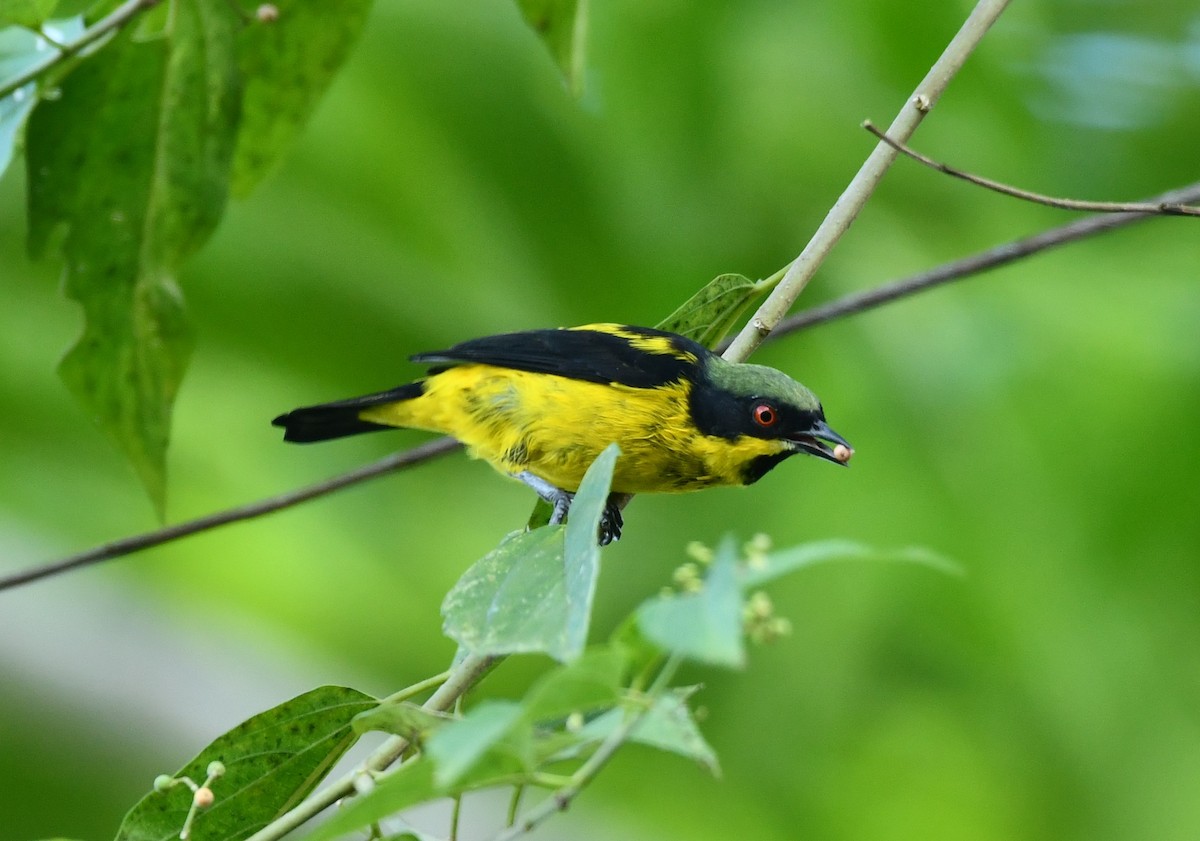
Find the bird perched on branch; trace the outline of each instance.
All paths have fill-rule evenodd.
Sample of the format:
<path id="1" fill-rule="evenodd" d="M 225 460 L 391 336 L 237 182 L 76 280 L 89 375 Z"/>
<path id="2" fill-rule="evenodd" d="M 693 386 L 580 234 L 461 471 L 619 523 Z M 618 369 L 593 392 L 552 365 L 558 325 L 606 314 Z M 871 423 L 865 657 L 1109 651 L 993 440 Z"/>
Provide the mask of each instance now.
<path id="1" fill-rule="evenodd" d="M 306 443 L 397 427 L 416 428 L 450 434 L 499 471 L 523 481 L 555 508 L 552 522 L 562 521 L 587 468 L 608 444 L 616 442 L 621 450 L 612 479 L 612 494 L 691 491 L 718 485 L 751 485 L 787 457 L 801 452 L 844 465 L 853 453 L 849 443 L 827 425 L 820 401 L 810 390 L 778 370 L 764 366 L 729 362 L 688 338 L 655 329 L 614 324 L 592 324 L 574 328 L 537 330 L 498 335 L 463 342 L 445 351 L 419 354 L 410 359 L 432 366 L 425 377 L 383 392 L 293 410 L 274 419 L 273 424 L 285 428 L 285 441 Z M 620 536 L 621 513 L 611 499 L 599 534 L 602 544 Z"/>

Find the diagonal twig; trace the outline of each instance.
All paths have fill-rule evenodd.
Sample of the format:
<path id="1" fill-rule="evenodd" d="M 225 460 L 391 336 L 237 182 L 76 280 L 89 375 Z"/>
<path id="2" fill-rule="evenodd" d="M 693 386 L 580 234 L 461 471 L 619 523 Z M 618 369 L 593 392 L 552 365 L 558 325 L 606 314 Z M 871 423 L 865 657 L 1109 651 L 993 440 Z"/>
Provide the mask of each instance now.
<path id="1" fill-rule="evenodd" d="M 888 303 L 946 284 L 982 273 L 1050 249 L 1160 216 L 1157 210 L 1096 214 L 938 266 L 928 271 L 847 295 L 819 306 L 809 308 L 784 319 L 771 334 L 772 339 L 828 322 L 876 308 Z M 1137 206 L 1152 207 L 1179 205 L 1200 201 L 1200 182 L 1151 197 Z"/>
<path id="2" fill-rule="evenodd" d="M 894 138 L 868 120 L 861 124 L 863 128 L 895 150 L 937 171 L 1002 194 L 1054 208 L 1102 213 L 1139 213 L 1184 216 L 1200 216 L 1200 207 L 1174 202 L 1141 203 L 1137 202 L 1101 202 L 1052 197 L 1015 187 L 956 168 L 933 159 L 913 149 L 900 140 Z"/>
<path id="3" fill-rule="evenodd" d="M 722 355 L 731 361 L 744 362 L 786 315 L 832 249 L 851 225 L 898 154 L 896 150 L 881 142 L 873 150 L 826 216 L 802 251 L 787 267 L 779 283 Z M 892 136 L 907 140 L 940 98 L 953 78 L 1008 4 L 1008 0 L 979 0 L 962 26 L 943 51 L 889 127 Z"/>

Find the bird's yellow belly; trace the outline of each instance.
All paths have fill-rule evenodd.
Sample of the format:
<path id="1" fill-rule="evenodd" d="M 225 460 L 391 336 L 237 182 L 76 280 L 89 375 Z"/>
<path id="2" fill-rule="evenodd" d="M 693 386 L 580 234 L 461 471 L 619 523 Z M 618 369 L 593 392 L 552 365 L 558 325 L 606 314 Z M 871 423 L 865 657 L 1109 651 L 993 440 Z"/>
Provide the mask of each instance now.
<path id="1" fill-rule="evenodd" d="M 527 470 L 565 490 L 576 491 L 588 466 L 609 443 L 617 443 L 621 448 L 612 483 L 613 491 L 629 493 L 689 491 L 721 484 L 743 484 L 743 466 L 755 457 L 779 452 L 787 446 L 779 442 L 745 436 L 732 441 L 700 434 L 689 419 L 687 382 L 647 390 L 482 365 L 454 366 L 427 379 L 422 397 L 365 410 L 361 416 L 366 421 L 445 432 L 462 441 L 472 453 L 507 474 Z"/>

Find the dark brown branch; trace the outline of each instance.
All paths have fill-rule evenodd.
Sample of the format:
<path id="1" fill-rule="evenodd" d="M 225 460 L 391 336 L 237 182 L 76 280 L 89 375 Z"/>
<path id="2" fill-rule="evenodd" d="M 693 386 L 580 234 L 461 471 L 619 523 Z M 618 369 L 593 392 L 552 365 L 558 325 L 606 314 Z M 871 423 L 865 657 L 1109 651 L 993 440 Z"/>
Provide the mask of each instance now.
<path id="1" fill-rule="evenodd" d="M 328 494 L 345 487 L 391 472 L 407 468 L 460 448 L 461 444 L 450 438 L 439 438 L 336 477 L 301 489 L 149 532 L 115 541 L 51 563 L 0 577 L 0 591 L 67 571 L 130 554 L 220 526 L 261 516 Z"/>
<path id="2" fill-rule="evenodd" d="M 1153 202 L 1149 203 L 1125 202 L 1098 202 L 1052 197 L 1028 191 L 975 175 L 940 162 L 914 150 L 903 143 L 891 137 L 868 120 L 863 122 L 863 128 L 897 151 L 937 171 L 1002 194 L 1028 201 L 1060 209 L 1102 213 L 1140 213 L 1183 216 L 1200 216 L 1200 208 L 1177 202 Z"/>

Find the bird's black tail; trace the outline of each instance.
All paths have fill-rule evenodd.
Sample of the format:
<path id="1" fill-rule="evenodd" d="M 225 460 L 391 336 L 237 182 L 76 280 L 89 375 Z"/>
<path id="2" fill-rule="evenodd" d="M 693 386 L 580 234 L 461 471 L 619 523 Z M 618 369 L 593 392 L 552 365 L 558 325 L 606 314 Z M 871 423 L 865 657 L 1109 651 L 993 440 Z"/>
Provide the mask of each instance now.
<path id="1" fill-rule="evenodd" d="M 271 424 L 285 429 L 284 440 L 289 442 L 306 443 L 328 440 L 362 433 L 390 429 L 394 427 L 360 419 L 359 415 L 362 410 L 370 407 L 412 399 L 423 394 L 423 382 L 417 381 L 387 391 L 344 400 L 296 409 L 275 418 Z"/>

